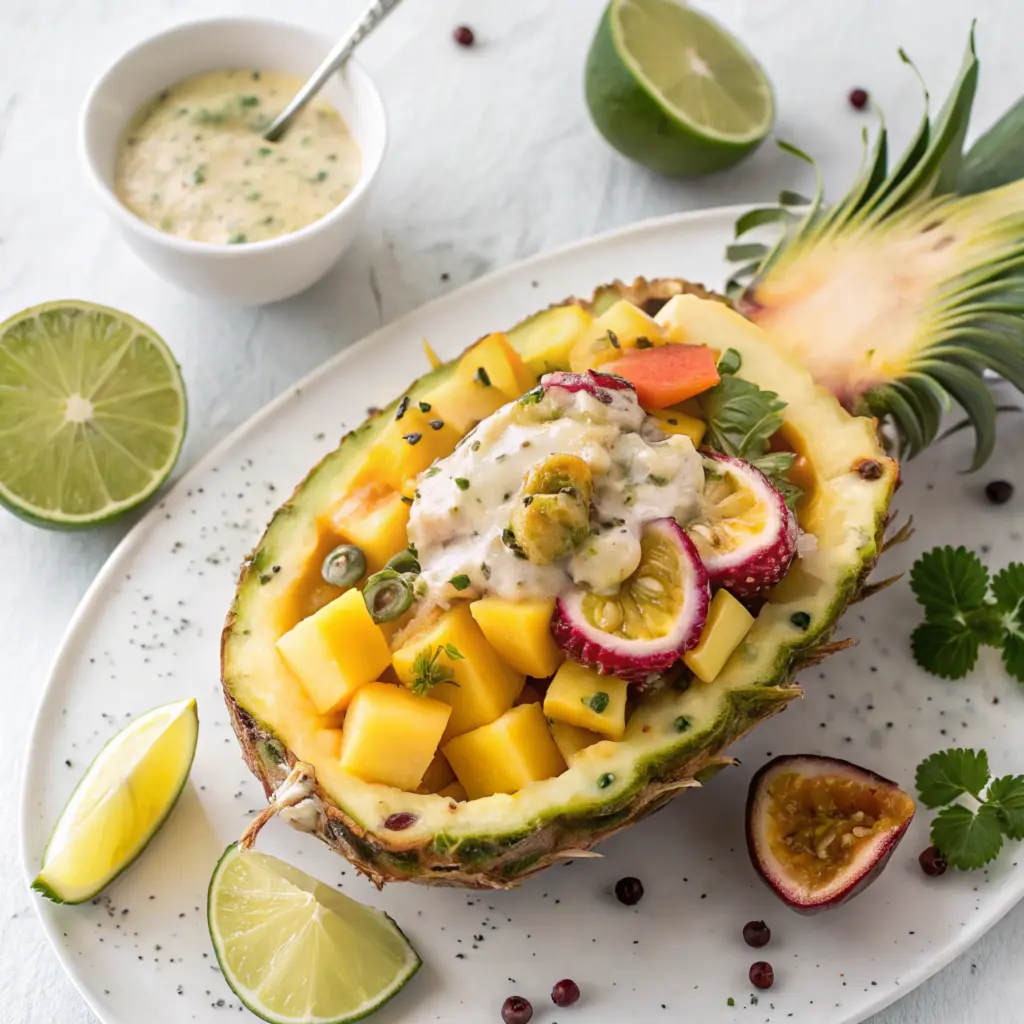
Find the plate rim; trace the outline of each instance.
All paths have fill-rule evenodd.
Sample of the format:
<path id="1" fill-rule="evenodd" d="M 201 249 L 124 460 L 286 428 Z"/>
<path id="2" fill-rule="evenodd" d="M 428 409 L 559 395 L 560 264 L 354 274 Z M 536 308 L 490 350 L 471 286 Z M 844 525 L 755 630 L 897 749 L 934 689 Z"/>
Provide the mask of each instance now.
<path id="1" fill-rule="evenodd" d="M 274 415 L 297 391 L 305 389 L 374 344 L 380 334 L 408 326 L 436 307 L 464 298 L 530 268 L 569 257 L 578 252 L 615 239 L 707 221 L 722 221 L 724 226 L 756 204 L 751 201 L 646 218 L 535 253 L 434 298 L 357 339 L 281 391 L 198 458 L 166 491 L 158 491 L 147 510 L 116 545 L 79 601 L 50 660 L 31 721 L 18 786 L 18 845 L 24 880 L 29 886 L 38 872 L 33 869 L 28 839 L 30 825 L 29 782 L 32 764 L 43 741 L 44 725 L 55 681 L 69 659 L 81 623 L 124 560 L 136 550 L 168 504 L 187 492 L 194 478 L 205 474 L 238 440 Z M 884 988 L 854 1016 L 835 1018 L 841 1024 L 858 1024 L 910 994 L 973 945 L 1024 898 L 1024 869 L 1020 869 L 1007 885 L 993 913 L 960 929 L 953 940 L 904 977 L 905 984 Z M 58 926 L 46 915 L 42 897 L 33 897 L 32 902 L 35 915 L 60 966 L 86 1005 L 102 1024 L 122 1024 L 107 1016 L 93 1001 L 70 957 L 58 941 Z"/>

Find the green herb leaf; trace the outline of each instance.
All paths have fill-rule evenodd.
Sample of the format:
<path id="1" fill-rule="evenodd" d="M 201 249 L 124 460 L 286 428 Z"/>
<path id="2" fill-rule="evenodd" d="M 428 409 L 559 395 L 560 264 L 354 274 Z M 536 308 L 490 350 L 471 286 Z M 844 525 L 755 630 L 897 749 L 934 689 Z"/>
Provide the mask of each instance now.
<path id="1" fill-rule="evenodd" d="M 708 426 L 705 443 L 727 455 L 750 460 L 767 454 L 769 440 L 782 424 L 785 405 L 774 392 L 762 390 L 756 384 L 732 375 L 725 375 L 717 385 L 706 392 L 699 399 Z"/>
<path id="2" fill-rule="evenodd" d="M 1002 660 L 1007 671 L 1017 682 L 1024 683 L 1024 637 L 1018 632 L 1009 632 L 1005 639 L 1002 652 Z"/>
<path id="3" fill-rule="evenodd" d="M 717 367 L 719 374 L 723 376 L 735 374 L 741 368 L 742 362 L 742 357 L 736 349 L 728 348 L 720 357 L 717 363 Z"/>
<path id="4" fill-rule="evenodd" d="M 1017 840 L 1024 839 L 1024 776 L 1003 776 L 992 781 L 986 795 L 986 804 L 996 808 L 1004 832 L 1009 838 Z"/>
<path id="5" fill-rule="evenodd" d="M 934 753 L 919 765 L 916 774 L 916 784 L 921 800 L 927 807 L 934 808 L 950 803 L 965 792 L 980 800 L 980 795 L 989 781 L 990 775 L 987 753 L 970 749 L 956 748 Z"/>
<path id="6" fill-rule="evenodd" d="M 913 566 L 910 576 L 911 587 L 917 599 L 930 616 L 932 612 L 951 613 L 980 607 L 985 600 L 989 585 L 988 571 L 977 556 L 962 546 L 955 548 L 948 546 L 935 548 L 921 556 Z"/>
<path id="7" fill-rule="evenodd" d="M 455 590 L 460 591 L 466 590 L 470 585 L 470 580 L 468 575 L 464 574 L 459 574 L 452 577 L 449 581 L 450 584 Z"/>
<path id="8" fill-rule="evenodd" d="M 945 857 L 950 865 L 961 870 L 970 870 L 982 867 L 997 856 L 1003 844 L 1003 831 L 996 806 L 986 804 L 981 806 L 976 814 L 959 803 L 943 808 L 932 822 L 931 837 L 933 843 Z"/>
<path id="9" fill-rule="evenodd" d="M 464 660 L 465 657 L 454 644 L 449 642 L 444 645 L 444 650 L 448 657 L 453 660 Z"/>
<path id="10" fill-rule="evenodd" d="M 943 615 L 928 619 L 915 628 L 911 637 L 911 645 L 915 661 L 928 672 L 945 679 L 959 679 L 964 677 L 976 666 L 979 650 L 979 640 L 973 631 L 961 620 L 948 615 Z"/>
<path id="11" fill-rule="evenodd" d="M 582 703 L 598 714 L 603 713 L 607 708 L 610 702 L 609 694 L 603 691 L 599 691 L 587 697 L 581 698 Z"/>
<path id="12" fill-rule="evenodd" d="M 415 655 L 413 666 L 413 680 L 410 687 L 417 695 L 427 695 L 435 686 L 451 681 L 453 673 L 449 666 L 438 664 L 438 659 L 442 649 L 440 645 L 432 654 L 429 647 L 424 648 Z"/>
<path id="13" fill-rule="evenodd" d="M 458 477 L 460 478 L 453 478 L 456 485 L 460 490 L 465 491 L 469 489 L 470 483 L 469 479 Z"/>

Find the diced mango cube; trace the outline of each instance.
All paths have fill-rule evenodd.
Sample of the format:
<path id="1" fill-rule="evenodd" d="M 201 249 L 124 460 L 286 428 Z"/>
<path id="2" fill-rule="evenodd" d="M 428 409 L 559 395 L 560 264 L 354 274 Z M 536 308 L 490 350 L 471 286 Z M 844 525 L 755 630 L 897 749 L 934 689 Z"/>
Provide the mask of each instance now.
<path id="1" fill-rule="evenodd" d="M 628 683 L 616 676 L 600 674 L 573 661 L 565 661 L 558 670 L 548 688 L 544 702 L 544 713 L 548 718 L 585 729 L 611 740 L 620 740 L 625 732 Z"/>
<path id="2" fill-rule="evenodd" d="M 439 791 L 437 795 L 459 802 L 466 802 L 469 798 L 464 786 L 456 780 Z"/>
<path id="3" fill-rule="evenodd" d="M 423 776 L 418 790 L 422 793 L 438 793 L 456 779 L 455 775 L 449 764 L 439 751 L 434 757 Z"/>
<path id="4" fill-rule="evenodd" d="M 706 431 L 706 425 L 705 421 L 682 412 L 676 408 L 671 407 L 666 409 L 652 411 L 648 413 L 657 423 L 662 432 L 668 435 L 684 435 L 690 438 L 695 448 L 699 446 Z"/>
<path id="5" fill-rule="evenodd" d="M 462 435 L 466 433 L 474 426 L 511 400 L 511 396 L 491 384 L 485 384 L 480 379 L 465 378 L 455 370 L 444 382 L 438 385 L 425 396 L 425 401 L 431 405 L 431 412 L 453 427 Z"/>
<path id="6" fill-rule="evenodd" d="M 593 335 L 594 317 L 575 303 L 550 308 L 532 316 L 511 331 L 509 337 L 520 353 L 527 367 L 538 377 L 548 372 L 569 369 L 570 350 L 583 335 Z"/>
<path id="7" fill-rule="evenodd" d="M 490 385 L 505 393 L 511 399 L 518 398 L 537 384 L 537 376 L 528 369 L 520 356 L 509 342 L 507 336 L 501 333 L 494 333 L 486 336 L 474 344 L 461 358 L 455 374 L 464 380 L 489 381 Z"/>
<path id="8" fill-rule="evenodd" d="M 451 713 L 450 708 L 441 702 L 413 694 L 406 687 L 380 683 L 371 683 L 359 689 L 349 705 L 342 736 L 340 762 L 343 770 L 368 782 L 380 783 L 410 792 L 417 789 L 434 756 Z"/>
<path id="9" fill-rule="evenodd" d="M 661 329 L 656 321 L 627 300 L 619 300 L 594 322 L 592 329 L 580 338 L 570 351 L 570 366 L 573 372 L 584 372 L 589 369 L 597 369 L 603 364 L 619 358 L 625 351 L 662 345 L 666 343 Z"/>
<path id="10" fill-rule="evenodd" d="M 683 656 L 684 664 L 702 681 L 709 684 L 718 676 L 729 658 L 741 643 L 753 624 L 754 619 L 744 606 L 726 590 L 720 589 L 714 595 L 711 601 L 705 626 L 698 644 Z"/>
<path id="11" fill-rule="evenodd" d="M 403 500 L 401 493 L 392 487 L 381 483 L 372 482 L 360 485 L 346 495 L 330 513 L 331 526 L 345 542 L 356 545 L 362 549 L 367 561 L 367 572 L 371 574 L 380 570 L 392 556 L 408 547 L 409 504 Z"/>
<path id="12" fill-rule="evenodd" d="M 422 472 L 436 460 L 451 454 L 463 433 L 432 409 L 424 412 L 416 402 L 411 402 L 400 419 L 392 419 L 373 444 L 364 474 L 389 485 L 397 491 L 401 491 L 406 481 Z"/>
<path id="13" fill-rule="evenodd" d="M 491 595 L 472 602 L 470 611 L 488 641 L 505 661 L 524 674 L 539 678 L 550 677 L 565 658 L 552 637 L 550 626 L 554 611 L 555 598 L 516 601 L 510 600 Z"/>
<path id="14" fill-rule="evenodd" d="M 388 644 L 379 626 L 372 621 L 360 590 L 350 589 L 296 625 L 276 641 L 277 650 L 306 692 L 319 714 L 343 710 L 359 687 L 378 678 L 391 660 Z"/>
<path id="15" fill-rule="evenodd" d="M 510 708 L 524 685 L 524 676 L 504 661 L 487 641 L 463 601 L 440 614 L 414 635 L 401 638 L 401 645 L 392 656 L 393 667 L 404 684 L 412 685 L 417 675 L 415 661 L 423 651 L 430 657 L 442 648 L 436 663 L 451 674 L 450 680 L 434 686 L 430 696 L 451 706 L 452 714 L 445 735 L 446 740 L 494 721 Z M 446 652 L 449 644 L 463 657 L 453 659 Z"/>
<path id="16" fill-rule="evenodd" d="M 595 733 L 561 721 L 551 720 L 550 729 L 555 742 L 566 763 L 571 766 L 576 755 L 586 748 L 602 740 L 601 736 Z"/>
<path id="17" fill-rule="evenodd" d="M 449 741 L 442 749 L 471 800 L 499 793 L 515 793 L 531 782 L 543 780 L 561 774 L 566 766 L 549 730 L 540 706 L 536 704 L 527 704 L 512 708 L 495 721 Z"/>

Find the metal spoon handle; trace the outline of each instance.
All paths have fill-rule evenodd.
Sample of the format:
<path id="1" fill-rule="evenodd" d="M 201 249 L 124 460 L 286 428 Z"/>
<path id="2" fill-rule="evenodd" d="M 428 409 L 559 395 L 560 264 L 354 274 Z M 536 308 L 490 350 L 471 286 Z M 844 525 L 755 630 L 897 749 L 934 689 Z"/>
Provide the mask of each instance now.
<path id="1" fill-rule="evenodd" d="M 345 64 L 355 49 L 399 4 L 402 0 L 374 0 L 351 30 L 339 41 L 292 100 L 264 133 L 263 137 L 268 141 L 277 141 L 288 127 L 290 123 L 335 72 Z"/>

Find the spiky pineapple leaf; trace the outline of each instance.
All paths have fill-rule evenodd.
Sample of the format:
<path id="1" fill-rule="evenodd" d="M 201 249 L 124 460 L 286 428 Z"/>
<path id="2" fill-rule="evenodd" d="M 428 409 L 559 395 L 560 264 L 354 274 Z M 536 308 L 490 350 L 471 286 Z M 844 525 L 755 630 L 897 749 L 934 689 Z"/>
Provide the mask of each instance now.
<path id="1" fill-rule="evenodd" d="M 1012 106 L 977 140 L 964 157 L 957 185 L 958 194 L 965 195 L 981 193 L 1024 178 L 1024 97 Z"/>

